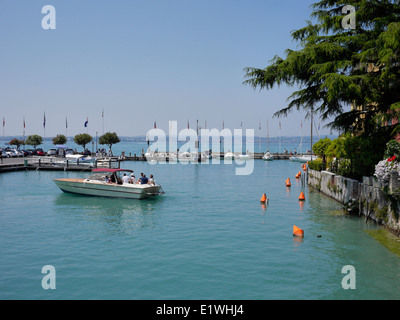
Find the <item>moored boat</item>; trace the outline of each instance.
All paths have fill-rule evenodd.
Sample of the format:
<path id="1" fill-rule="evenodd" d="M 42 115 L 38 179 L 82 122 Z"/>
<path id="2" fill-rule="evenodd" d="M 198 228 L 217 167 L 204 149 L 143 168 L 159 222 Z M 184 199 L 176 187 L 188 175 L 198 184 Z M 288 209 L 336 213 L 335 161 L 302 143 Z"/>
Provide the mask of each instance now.
<path id="1" fill-rule="evenodd" d="M 319 157 L 312 155 L 314 156 L 308 155 L 303 155 L 301 156 L 293 156 L 289 158 L 290 161 L 306 163 L 306 162 L 315 160 Z"/>
<path id="2" fill-rule="evenodd" d="M 264 160 L 268 161 L 272 161 L 274 159 L 272 154 L 269 152 L 268 152 L 264 154 L 263 159 Z"/>
<path id="3" fill-rule="evenodd" d="M 98 168 L 92 170 L 92 174 L 90 177 L 82 179 L 76 178 L 69 178 L 55 179 L 53 180 L 56 184 L 63 192 L 94 196 L 137 199 L 144 199 L 159 195 L 164 193 L 161 186 L 155 183 L 151 184 L 147 183 L 143 184 L 133 183 L 122 183 L 122 179 L 121 174 L 125 173 L 129 175 L 134 171 L 125 169 Z M 107 177 L 114 182 L 107 182 Z"/>

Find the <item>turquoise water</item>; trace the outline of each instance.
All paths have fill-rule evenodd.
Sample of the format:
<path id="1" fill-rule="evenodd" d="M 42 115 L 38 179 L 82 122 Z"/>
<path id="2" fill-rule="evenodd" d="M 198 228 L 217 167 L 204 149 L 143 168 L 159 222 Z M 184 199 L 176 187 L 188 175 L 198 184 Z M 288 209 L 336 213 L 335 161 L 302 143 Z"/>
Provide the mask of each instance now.
<path id="1" fill-rule="evenodd" d="M 0 299 L 233 299 L 254 300 L 277 299 L 400 299 L 400 259 L 364 232 L 378 227 L 359 218 L 342 215 L 340 204 L 302 186 L 293 178 L 300 169 L 298 162 L 256 160 L 253 174 L 248 176 L 235 176 L 235 165 L 175 164 L 151 165 L 146 162 L 125 162 L 122 167 L 134 169 L 136 173 L 152 173 L 167 193 L 156 199 L 138 201 L 80 196 L 62 193 L 53 182 L 53 178 L 72 177 L 84 177 L 88 173 L 32 171 L 0 174 Z M 40 271 L 44 265 L 53 265 L 56 271 L 56 289 L 43 290 L 41 283 L 44 276 Z M 356 289 L 343 289 L 341 284 L 344 276 L 341 272 L 344 265 L 353 265 L 356 271 Z M 304 239 L 293 237 L 292 230 L 294 224 L 305 231 Z M 270 200 L 266 208 L 261 207 L 260 198 L 265 192 Z M 307 201 L 301 206 L 298 201 L 299 191 L 304 191 Z M 290 191 L 285 188 L 285 181 L 290 176 L 292 183 Z"/>

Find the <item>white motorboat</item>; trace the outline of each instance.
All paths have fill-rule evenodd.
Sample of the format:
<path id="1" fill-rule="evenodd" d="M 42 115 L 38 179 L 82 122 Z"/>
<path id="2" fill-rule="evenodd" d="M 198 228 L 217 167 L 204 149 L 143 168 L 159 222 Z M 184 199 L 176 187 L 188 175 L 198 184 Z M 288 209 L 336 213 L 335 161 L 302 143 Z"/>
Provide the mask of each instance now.
<path id="1" fill-rule="evenodd" d="M 289 158 L 290 161 L 306 163 L 306 162 L 316 160 L 318 157 L 314 155 L 313 156 L 309 155 L 302 155 L 300 156 L 293 156 Z"/>
<path id="2" fill-rule="evenodd" d="M 268 161 L 272 161 L 274 159 L 273 155 L 269 152 L 268 152 L 264 154 L 263 159 L 264 160 Z"/>
<path id="3" fill-rule="evenodd" d="M 92 170 L 92 175 L 86 179 L 69 178 L 55 179 L 53 180 L 62 191 L 68 193 L 72 193 L 84 195 L 135 199 L 144 199 L 159 195 L 164 193 L 161 186 L 157 184 L 148 184 L 150 183 L 140 184 L 122 183 L 122 174 L 125 173 L 129 176 L 134 171 L 125 169 L 98 168 Z M 112 182 L 107 182 L 106 177 L 109 177 Z"/>
<path id="4" fill-rule="evenodd" d="M 227 152 L 224 156 L 224 160 L 247 160 L 251 159 L 251 155 L 249 154 L 241 154 L 237 153 Z"/>

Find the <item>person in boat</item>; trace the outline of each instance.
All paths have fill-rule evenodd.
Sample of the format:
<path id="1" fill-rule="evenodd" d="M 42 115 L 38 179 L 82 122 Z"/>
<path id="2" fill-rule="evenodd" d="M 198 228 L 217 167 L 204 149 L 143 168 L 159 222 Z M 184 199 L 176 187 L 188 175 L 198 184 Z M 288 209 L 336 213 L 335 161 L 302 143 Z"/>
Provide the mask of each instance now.
<path id="1" fill-rule="evenodd" d="M 130 180 L 130 179 L 126 174 L 125 172 L 122 178 L 122 183 L 124 184 L 128 184 Z"/>
<path id="2" fill-rule="evenodd" d="M 148 183 L 148 179 L 145 174 L 141 173 L 141 176 L 138 180 L 139 184 L 146 184 Z"/>
<path id="3" fill-rule="evenodd" d="M 108 176 L 105 177 L 105 182 L 108 183 L 110 183 L 111 182 Z"/>
<path id="4" fill-rule="evenodd" d="M 150 174 L 149 182 L 148 183 L 152 185 L 155 185 L 155 181 L 153 176 L 154 175 Z"/>
<path id="5" fill-rule="evenodd" d="M 135 177 L 134 173 L 131 173 L 129 181 L 130 184 L 135 184 Z"/>

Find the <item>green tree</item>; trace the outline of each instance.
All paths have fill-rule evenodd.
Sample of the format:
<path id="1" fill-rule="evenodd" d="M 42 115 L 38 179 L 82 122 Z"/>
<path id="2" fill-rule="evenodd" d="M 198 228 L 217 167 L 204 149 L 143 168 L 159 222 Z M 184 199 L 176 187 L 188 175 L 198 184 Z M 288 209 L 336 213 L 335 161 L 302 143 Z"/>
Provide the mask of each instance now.
<path id="1" fill-rule="evenodd" d="M 344 137 L 340 137 L 333 140 L 332 141 L 328 147 L 325 152 L 327 157 L 332 158 L 339 158 L 337 159 L 345 158 L 346 156 L 344 145 L 345 138 Z"/>
<path id="2" fill-rule="evenodd" d="M 292 39 L 300 44 L 298 50 L 287 50 L 284 58 L 276 56 L 266 68 L 245 68 L 245 83 L 256 89 L 271 89 L 284 84 L 298 87 L 289 98 L 288 106 L 275 112 L 275 116 L 286 115 L 296 109 L 318 114 L 322 120 L 330 118 L 335 119 L 328 125 L 333 128 L 351 132 L 373 134 L 385 119 L 399 115 L 400 105 L 400 38 L 400 2 L 393 0 L 372 1 L 366 0 L 355 1 L 351 0 L 322 0 L 312 5 L 313 11 L 311 15 L 315 23 L 309 21 L 305 27 L 292 32 Z M 353 5 L 356 11 L 356 29 L 343 29 L 342 22 L 347 13 L 341 13 L 345 5 Z M 350 105 L 358 106 L 350 111 Z"/>
<path id="3" fill-rule="evenodd" d="M 10 140 L 8 144 L 10 145 L 14 145 L 18 148 L 17 149 L 22 145 L 25 144 L 24 140 L 20 140 L 15 138 L 11 140 L 11 142 Z"/>
<path id="4" fill-rule="evenodd" d="M 62 134 L 58 134 L 56 137 L 52 138 L 52 141 L 54 145 L 60 144 L 61 145 L 65 144 L 67 140 L 67 138 Z"/>
<path id="5" fill-rule="evenodd" d="M 115 132 L 111 133 L 110 131 L 99 137 L 99 143 L 104 145 L 108 145 L 110 150 L 111 150 L 113 144 L 119 143 L 120 142 L 120 138 L 118 136 Z"/>
<path id="6" fill-rule="evenodd" d="M 74 142 L 77 144 L 82 146 L 85 151 L 86 144 L 90 143 L 93 139 L 89 134 L 85 133 L 81 134 L 79 134 L 74 137 Z"/>
<path id="7" fill-rule="evenodd" d="M 41 145 L 43 141 L 43 138 L 41 136 L 37 135 L 31 135 L 29 136 L 28 136 L 25 142 L 28 145 L 30 145 L 34 147 L 35 148 L 39 145 Z"/>
<path id="8" fill-rule="evenodd" d="M 316 155 L 317 155 L 322 158 L 322 164 L 324 169 L 326 166 L 326 154 L 328 149 L 331 144 L 331 139 L 327 138 L 321 139 L 316 143 L 313 145 L 313 149 Z"/>

